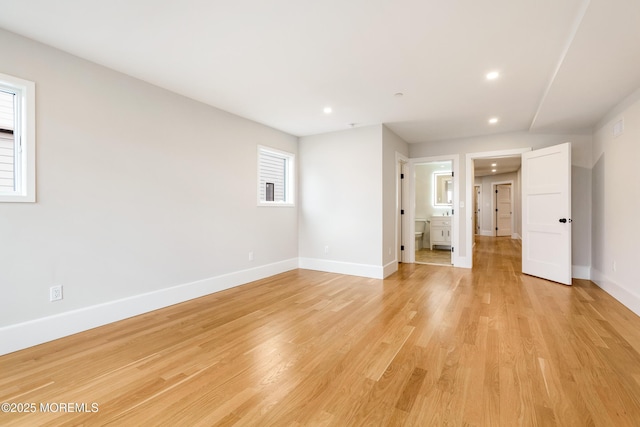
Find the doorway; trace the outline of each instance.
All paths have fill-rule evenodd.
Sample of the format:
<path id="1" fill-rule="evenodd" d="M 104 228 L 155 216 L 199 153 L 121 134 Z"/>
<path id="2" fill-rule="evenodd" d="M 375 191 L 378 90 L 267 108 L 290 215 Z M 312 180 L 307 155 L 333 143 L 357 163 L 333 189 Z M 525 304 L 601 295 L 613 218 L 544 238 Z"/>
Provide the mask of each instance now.
<path id="1" fill-rule="evenodd" d="M 520 168 L 521 154 L 532 150 L 529 148 L 504 150 L 466 154 L 466 183 L 465 188 L 470 189 L 480 186 L 481 194 L 485 195 L 478 200 L 478 208 L 480 213 L 477 217 L 478 221 L 479 235 L 486 236 L 495 236 L 495 198 L 487 195 L 495 194 L 492 184 L 511 182 L 511 197 L 512 203 L 520 198 L 520 172 L 516 173 L 510 177 L 500 174 L 507 174 L 516 171 Z M 475 221 L 476 215 L 466 215 L 464 227 L 465 248 L 464 259 L 459 264 L 469 268 L 473 267 L 473 251 L 474 237 L 477 231 Z M 512 228 L 511 233 L 512 237 L 519 238 L 519 233 L 514 226 L 519 220 L 520 212 L 517 206 L 512 211 L 511 224 Z M 466 191 L 466 204 L 472 207 L 474 203 L 475 191 Z M 511 170 L 507 167 L 511 161 L 517 161 L 518 165 Z"/>
<path id="2" fill-rule="evenodd" d="M 481 211 L 481 206 L 482 202 L 481 201 L 482 197 L 481 190 L 481 185 L 474 185 L 473 206 L 474 224 L 474 235 L 480 234 L 480 225 L 481 219 L 480 215 Z"/>
<path id="3" fill-rule="evenodd" d="M 494 209 L 495 217 L 494 215 L 495 235 L 496 237 L 505 236 L 511 236 L 514 234 L 513 219 L 514 204 L 513 195 L 513 182 L 493 183 L 493 190 L 494 198 L 493 202 L 495 207 Z"/>
<path id="4" fill-rule="evenodd" d="M 414 175 L 414 237 L 414 259 L 416 263 L 427 264 L 451 265 L 452 228 L 454 182 L 453 165 L 451 160 L 442 160 L 427 162 L 415 163 L 413 167 Z"/>

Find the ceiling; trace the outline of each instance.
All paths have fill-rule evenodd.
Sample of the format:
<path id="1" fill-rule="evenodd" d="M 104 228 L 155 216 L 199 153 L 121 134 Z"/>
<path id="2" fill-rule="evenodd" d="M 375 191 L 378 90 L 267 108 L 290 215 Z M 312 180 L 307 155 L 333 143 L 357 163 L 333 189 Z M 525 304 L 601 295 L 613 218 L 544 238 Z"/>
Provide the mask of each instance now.
<path id="1" fill-rule="evenodd" d="M 145 0 L 0 0 L 0 27 L 44 43 L 181 94 L 297 136 L 347 129 L 351 123 L 360 126 L 384 123 L 405 140 L 412 143 L 516 131 L 573 132 L 591 128 L 606 112 L 640 85 L 640 2 L 636 0 L 460 0 L 452 2 L 431 0 L 325 0 L 317 2 L 294 0 L 183 0 L 176 2 Z M 491 70 L 500 71 L 500 78 L 489 82 L 484 76 Z M 497 124 L 488 125 L 489 117 L 499 117 Z M 322 111 L 330 105 L 331 115 Z"/>
<path id="2" fill-rule="evenodd" d="M 511 157 L 481 158 L 474 159 L 474 176 L 477 177 L 515 172 L 521 168 L 521 156 L 513 156 Z"/>

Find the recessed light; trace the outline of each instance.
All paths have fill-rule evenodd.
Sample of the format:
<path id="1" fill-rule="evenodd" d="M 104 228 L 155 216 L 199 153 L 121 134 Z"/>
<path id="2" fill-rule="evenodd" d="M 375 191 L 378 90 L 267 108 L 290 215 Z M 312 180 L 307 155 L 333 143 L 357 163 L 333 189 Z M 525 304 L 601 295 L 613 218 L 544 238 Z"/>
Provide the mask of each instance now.
<path id="1" fill-rule="evenodd" d="M 496 124 L 498 122 L 498 118 L 494 117 L 495 118 L 491 118 L 488 120 L 489 124 Z"/>
<path id="2" fill-rule="evenodd" d="M 492 167 L 496 167 L 497 165 L 497 163 L 492 163 L 491 165 Z"/>
<path id="3" fill-rule="evenodd" d="M 393 95 L 396 97 L 402 97 L 404 94 L 402 92 L 398 92 Z"/>
<path id="4" fill-rule="evenodd" d="M 330 107 L 325 107 L 323 110 L 324 113 L 327 114 L 331 114 L 332 112 L 332 108 Z"/>
<path id="5" fill-rule="evenodd" d="M 498 170 L 495 169 L 490 170 L 494 173 Z"/>
<path id="6" fill-rule="evenodd" d="M 352 128 L 356 126 L 356 123 L 351 123 L 347 124 L 348 127 Z"/>
<path id="7" fill-rule="evenodd" d="M 486 79 L 489 80 L 494 80 L 498 78 L 500 74 L 498 71 L 492 71 L 486 74 Z"/>

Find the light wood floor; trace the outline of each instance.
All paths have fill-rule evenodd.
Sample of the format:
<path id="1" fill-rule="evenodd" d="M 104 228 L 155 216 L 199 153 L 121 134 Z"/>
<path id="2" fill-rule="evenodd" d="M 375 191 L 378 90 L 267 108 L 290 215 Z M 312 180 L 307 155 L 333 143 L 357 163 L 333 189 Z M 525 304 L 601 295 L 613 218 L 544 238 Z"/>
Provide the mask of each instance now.
<path id="1" fill-rule="evenodd" d="M 0 414 L 0 425 L 165 425 L 169 426 L 222 425 L 279 426 L 313 425 L 506 426 L 638 426 L 640 422 L 640 319 L 589 281 L 576 280 L 571 288 L 520 274 L 519 243 L 510 239 L 478 238 L 474 270 L 407 264 L 385 281 L 302 270 L 287 273 L 15 353 L 0 358 L 0 402 L 29 403 L 98 403 L 98 413 L 67 413 Z"/>
<path id="2" fill-rule="evenodd" d="M 432 250 L 428 248 L 423 248 L 415 252 L 415 262 L 418 263 L 434 264 L 445 265 L 451 265 L 451 253 L 450 249 L 437 249 L 435 248 Z"/>

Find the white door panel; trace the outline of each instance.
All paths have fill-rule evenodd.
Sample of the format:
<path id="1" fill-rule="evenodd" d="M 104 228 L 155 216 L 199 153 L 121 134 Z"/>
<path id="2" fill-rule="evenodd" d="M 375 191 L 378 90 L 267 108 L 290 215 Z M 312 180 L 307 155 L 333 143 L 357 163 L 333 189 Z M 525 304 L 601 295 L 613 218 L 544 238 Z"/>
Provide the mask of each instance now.
<path id="1" fill-rule="evenodd" d="M 522 232 L 522 267 L 523 273 L 570 285 L 571 279 L 571 149 L 570 143 L 566 143 L 522 154 Z M 560 222 L 564 218 L 565 223 Z"/>

